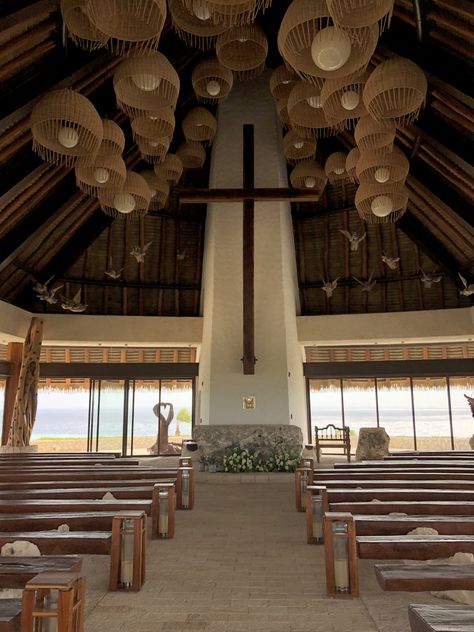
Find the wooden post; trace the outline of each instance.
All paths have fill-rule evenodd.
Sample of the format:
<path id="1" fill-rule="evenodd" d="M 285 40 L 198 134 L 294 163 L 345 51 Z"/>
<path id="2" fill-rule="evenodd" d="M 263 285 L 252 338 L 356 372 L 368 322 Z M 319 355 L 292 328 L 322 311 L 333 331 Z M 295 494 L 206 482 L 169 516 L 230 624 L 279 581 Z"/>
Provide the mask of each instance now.
<path id="1" fill-rule="evenodd" d="M 175 515 L 175 488 L 174 483 L 156 483 L 153 488 L 152 503 L 152 539 L 170 539 L 174 537 Z M 163 508 L 165 511 L 166 516 L 163 516 Z"/>
<path id="2" fill-rule="evenodd" d="M 329 512 L 325 514 L 324 529 L 327 594 L 331 597 L 345 598 L 359 597 L 358 561 L 355 523 L 351 513 Z M 340 565 L 336 573 L 335 557 L 337 559 L 336 540 L 343 545 L 345 559 L 339 559 Z M 334 525 L 344 526 L 339 533 Z"/>
<path id="3" fill-rule="evenodd" d="M 326 486 L 308 485 L 306 495 L 306 508 L 307 544 L 320 544 L 324 543 L 324 514 L 329 511 L 329 507 L 327 490 Z"/>
<path id="4" fill-rule="evenodd" d="M 295 492 L 296 508 L 298 512 L 304 512 L 306 508 L 306 494 L 307 486 L 313 483 L 314 473 L 313 469 L 307 468 L 298 468 L 295 472 Z"/>
<path id="5" fill-rule="evenodd" d="M 243 375 L 251 375 L 255 374 L 254 309 L 254 199 L 245 199 L 243 211 L 243 361 Z M 245 124 L 243 130 L 243 189 L 254 188 L 254 125 Z"/>
<path id="6" fill-rule="evenodd" d="M 112 522 L 112 543 L 109 587 L 110 591 L 122 590 L 139 591 L 145 581 L 146 555 L 146 514 L 142 511 L 123 511 L 114 516 Z"/>
<path id="7" fill-rule="evenodd" d="M 194 468 L 180 467 L 177 472 L 176 489 L 176 508 L 182 510 L 192 510 L 194 505 L 194 488 L 195 484 L 194 477 Z"/>
<path id="8" fill-rule="evenodd" d="M 9 435 L 13 416 L 14 407 L 19 380 L 23 349 L 23 343 L 15 342 L 10 342 L 7 347 L 7 361 L 10 362 L 10 374 L 6 381 L 3 418 L 2 437 L 1 446 L 7 445 Z"/>

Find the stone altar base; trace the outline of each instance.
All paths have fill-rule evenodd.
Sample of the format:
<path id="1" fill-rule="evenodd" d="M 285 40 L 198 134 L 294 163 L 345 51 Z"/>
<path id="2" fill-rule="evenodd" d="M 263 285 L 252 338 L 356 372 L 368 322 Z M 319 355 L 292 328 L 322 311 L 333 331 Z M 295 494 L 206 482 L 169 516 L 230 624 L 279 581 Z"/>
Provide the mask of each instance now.
<path id="1" fill-rule="evenodd" d="M 389 448 L 390 438 L 384 428 L 361 428 L 359 431 L 359 435 L 356 453 L 356 461 L 367 460 L 379 460 L 389 453 Z"/>
<path id="2" fill-rule="evenodd" d="M 218 471 L 223 469 L 223 459 L 225 454 L 235 447 L 246 448 L 263 460 L 267 460 L 274 452 L 292 452 L 299 455 L 302 449 L 303 441 L 302 431 L 299 427 L 292 425 L 205 425 L 194 427 L 193 438 L 198 443 L 198 459 L 202 457 L 215 460 Z"/>
<path id="3" fill-rule="evenodd" d="M 31 445 L 29 446 L 0 446 L 0 454 L 26 453 L 34 453 L 38 452 L 38 445 Z"/>

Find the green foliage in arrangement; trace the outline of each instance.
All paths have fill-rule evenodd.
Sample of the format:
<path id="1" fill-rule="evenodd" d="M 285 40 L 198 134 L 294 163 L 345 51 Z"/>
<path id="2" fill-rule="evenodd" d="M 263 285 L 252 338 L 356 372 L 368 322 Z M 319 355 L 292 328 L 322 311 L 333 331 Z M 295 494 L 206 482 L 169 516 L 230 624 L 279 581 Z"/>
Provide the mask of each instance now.
<path id="1" fill-rule="evenodd" d="M 239 447 L 233 447 L 224 455 L 223 464 L 224 471 L 233 473 L 258 471 L 259 472 L 294 472 L 298 466 L 299 462 L 299 455 L 295 453 L 279 451 L 272 454 L 267 461 L 263 461 L 254 454 L 251 453 L 248 449 Z"/>

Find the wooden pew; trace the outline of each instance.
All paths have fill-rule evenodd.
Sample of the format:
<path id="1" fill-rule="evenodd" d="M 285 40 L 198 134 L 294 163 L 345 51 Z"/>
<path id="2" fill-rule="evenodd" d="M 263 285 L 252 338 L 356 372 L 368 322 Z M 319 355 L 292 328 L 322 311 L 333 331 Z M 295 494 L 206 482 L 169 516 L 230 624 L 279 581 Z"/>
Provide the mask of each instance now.
<path id="1" fill-rule="evenodd" d="M 390 456 L 398 456 L 398 458 L 403 458 L 418 455 L 431 455 L 433 456 L 449 454 L 450 455 L 456 455 L 460 456 L 473 454 L 473 450 L 464 450 L 428 451 L 415 451 L 404 450 L 400 451 L 389 452 Z"/>
<path id="2" fill-rule="evenodd" d="M 0 501 L 6 500 L 49 499 L 95 499 L 100 500 L 109 491 L 118 499 L 151 499 L 154 485 L 152 480 L 148 485 L 144 485 L 132 487 L 115 487 L 110 489 L 107 487 L 88 487 L 87 482 L 83 488 L 68 488 L 46 489 L 0 491 Z M 160 482 L 165 482 L 174 483 L 176 479 L 164 479 Z"/>
<path id="3" fill-rule="evenodd" d="M 413 515 L 467 515 L 471 516 L 474 515 L 474 502 L 468 502 L 433 500 L 435 501 L 393 501 L 371 502 L 352 502 L 330 503 L 330 510 L 337 512 L 348 512 L 354 514 L 388 514 L 394 512 L 401 512 Z"/>
<path id="4" fill-rule="evenodd" d="M 472 469 L 473 465 L 472 459 L 455 460 L 453 459 L 448 462 L 441 460 L 429 459 L 416 461 L 412 460 L 398 460 L 366 461 L 361 461 L 356 464 L 352 463 L 335 463 L 334 468 L 339 470 L 346 469 L 362 468 L 370 469 L 381 468 L 385 469 L 390 468 L 403 468 L 407 466 L 417 469 L 422 468 L 427 468 L 436 469 L 448 467 L 451 469 Z"/>
<path id="5" fill-rule="evenodd" d="M 7 599 L 3 600 L 0 600 L 0 632 L 19 632 L 20 628 L 21 611 L 22 605 L 21 599 Z"/>
<path id="6" fill-rule="evenodd" d="M 406 479 L 397 480 L 399 479 L 385 478 L 383 480 L 365 479 L 359 479 L 355 478 L 351 479 L 321 479 L 317 478 L 317 484 L 329 488 L 341 488 L 345 489 L 350 488 L 406 488 L 410 481 Z M 434 481 L 426 478 L 422 479 L 413 479 L 413 482 L 417 488 L 427 488 L 434 486 L 438 489 L 459 489 L 474 490 L 474 480 L 455 479 L 449 480 L 438 480 Z"/>
<path id="7" fill-rule="evenodd" d="M 474 629 L 474 608 L 464 605 L 458 605 L 442 606 L 427 604 L 409 604 L 409 620 L 412 632 L 472 632 Z"/>
<path id="8" fill-rule="evenodd" d="M 83 555 L 90 554 L 106 555 L 110 554 L 112 535 L 110 531 L 100 532 L 79 532 L 59 533 L 52 531 L 37 531 L 35 532 L 0 532 L 0 548 L 6 544 L 19 540 L 25 540 L 36 544 L 40 550 L 42 554 L 51 555 L 79 554 Z"/>
<path id="9" fill-rule="evenodd" d="M 413 592 L 447 590 L 474 590 L 474 571 L 472 564 L 416 564 L 393 563 L 389 564 L 374 564 L 375 574 L 380 587 L 385 591 L 402 591 Z"/>
<path id="10" fill-rule="evenodd" d="M 416 461 L 423 460 L 470 460 L 474 459 L 474 453 L 472 452 L 457 453 L 443 452 L 425 454 L 425 453 L 404 454 L 403 456 L 396 454 L 390 454 L 383 457 L 383 461 L 401 460 L 405 460 L 409 461 L 416 460 Z"/>
<path id="11" fill-rule="evenodd" d="M 50 511 L 56 511 L 64 513 L 77 512 L 98 512 L 102 511 L 111 512 L 116 512 L 130 510 L 145 511 L 147 515 L 151 515 L 152 500 L 123 500 L 113 501 L 91 500 L 47 500 L 0 500 L 0 514 L 7 513 L 38 513 Z M 0 516 L 0 525 L 1 523 L 1 514 Z"/>
<path id="12" fill-rule="evenodd" d="M 313 480 L 331 480 L 344 478 L 345 480 L 353 478 L 361 480 L 382 480 L 386 478 L 402 479 L 409 480 L 424 479 L 428 478 L 432 480 L 448 480 L 453 479 L 474 480 L 474 468 L 459 469 L 439 468 L 435 469 L 417 468 L 413 466 L 403 468 L 385 468 L 364 469 L 362 468 L 351 470 L 318 469 L 314 470 Z"/>
<path id="13" fill-rule="evenodd" d="M 72 480 L 102 480 L 106 479 L 115 480 L 120 480 L 128 476 L 132 476 L 136 479 L 147 479 L 158 480 L 172 476 L 176 476 L 177 469 L 158 470 L 150 468 L 146 468 L 140 470 L 129 468 L 124 471 L 122 467 L 115 470 L 108 469 L 106 470 L 92 467 L 87 468 L 82 471 L 72 470 L 51 470 L 47 471 L 39 470 L 33 472 L 24 470 L 5 474 L 0 472 L 0 482 L 8 483 L 21 482 L 30 482 L 33 488 L 36 480 L 41 481 L 56 481 L 60 482 L 64 479 Z"/>
<path id="14" fill-rule="evenodd" d="M 354 515 L 357 535 L 403 535 L 412 530 L 418 527 L 427 527 L 437 530 L 440 535 L 474 535 L 474 516 L 452 515 L 453 516 L 437 515 L 413 515 L 403 516 L 381 515 Z"/>
<path id="15" fill-rule="evenodd" d="M 69 513 L 57 512 L 41 512 L 29 514 L 23 513 L 9 513 L 0 515 L 0 530 L 4 532 L 39 531 L 53 529 L 57 529 L 61 524 L 66 524 L 70 527 L 71 531 L 106 531 L 111 530 L 113 517 L 117 514 L 113 511 L 100 511 L 98 512 L 73 512 Z"/>
<path id="16" fill-rule="evenodd" d="M 13 490 L 22 491 L 49 490 L 56 490 L 59 486 L 63 489 L 81 489 L 85 487 L 90 488 L 105 488 L 113 492 L 113 488 L 132 487 L 139 487 L 151 485 L 161 481 L 175 480 L 175 477 L 170 476 L 169 478 L 145 479 L 129 479 L 129 478 L 110 480 L 79 480 L 71 481 L 62 479 L 61 481 L 35 481 L 33 485 L 31 482 L 7 483 L 0 483 L 0 492 L 8 492 Z"/>
<path id="17" fill-rule="evenodd" d="M 449 557 L 458 552 L 474 553 L 474 536 L 462 535 L 442 535 L 422 536 L 409 535 L 405 536 L 356 536 L 358 556 L 361 559 L 401 559 L 424 560 Z"/>
<path id="18" fill-rule="evenodd" d="M 73 556 L 50 556 L 32 557 L 10 556 L 0 556 L 0 588 L 23 588 L 27 582 L 39 573 L 45 571 L 76 572 L 80 572 L 82 567 L 82 558 Z"/>
<path id="19" fill-rule="evenodd" d="M 415 487 L 393 488 L 367 488 L 359 489 L 349 488 L 345 489 L 333 488 L 328 490 L 329 503 L 357 502 L 370 501 L 374 499 L 385 501 L 425 501 L 440 500 L 451 501 L 474 502 L 474 490 L 458 489 L 431 489 Z"/>
<path id="20" fill-rule="evenodd" d="M 0 471 L 6 468 L 33 467 L 41 468 L 44 467 L 56 467 L 81 466 L 88 467 L 97 465 L 110 466 L 117 466 L 126 467 L 139 466 L 139 460 L 128 459 L 116 459 L 112 460 L 108 459 L 83 459 L 79 460 L 73 459 L 35 459 L 33 463 L 28 459 L 19 459 L 4 461 L 0 460 Z"/>

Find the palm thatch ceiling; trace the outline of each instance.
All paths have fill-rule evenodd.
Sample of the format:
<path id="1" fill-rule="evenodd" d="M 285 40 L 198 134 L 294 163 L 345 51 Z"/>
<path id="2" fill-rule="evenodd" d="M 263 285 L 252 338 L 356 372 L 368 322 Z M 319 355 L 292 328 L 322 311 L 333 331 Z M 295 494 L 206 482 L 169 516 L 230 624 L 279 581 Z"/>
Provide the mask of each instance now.
<path id="1" fill-rule="evenodd" d="M 125 160 L 133 168 L 141 161 L 132 139 L 127 118 L 116 109 L 111 79 L 119 59 L 105 51 L 83 52 L 64 37 L 58 0 L 0 0 L 0 298 L 35 312 L 59 312 L 62 307 L 39 302 L 32 289 L 35 281 L 45 282 L 51 277 L 65 285 L 66 294 L 72 295 L 81 287 L 88 314 L 198 316 L 200 305 L 206 206 L 179 204 L 177 192 L 172 191 L 167 208 L 132 221 L 114 220 L 102 213 L 96 200 L 76 190 L 73 171 L 44 163 L 32 151 L 28 119 L 33 105 L 40 95 L 54 87 L 72 87 L 90 98 L 101 115 L 116 120 L 124 129 L 127 140 Z M 292 210 L 302 314 L 377 312 L 465 307 L 471 304 L 473 298 L 460 295 L 459 271 L 471 283 L 474 279 L 474 172 L 469 160 L 472 154 L 473 101 L 469 92 L 473 85 L 473 12 L 470 0 L 396 0 L 391 28 L 381 36 L 374 63 L 395 53 L 414 59 L 427 74 L 429 85 L 427 104 L 416 124 L 397 132 L 397 144 L 410 159 L 409 210 L 396 224 L 363 226 L 354 207 L 354 185 L 329 185 L 320 203 L 294 203 Z M 167 22 L 160 43 L 160 51 L 166 55 L 180 75 L 181 91 L 176 113 L 177 125 L 171 151 L 181 142 L 180 120 L 197 103 L 190 82 L 191 71 L 206 54 L 184 45 Z M 272 68 L 282 63 L 276 47 L 276 33 L 290 0 L 274 0 L 273 7 L 257 18 L 271 42 L 267 65 Z M 348 132 L 318 144 L 322 161 L 332 150 L 352 147 L 355 142 Z M 208 186 L 208 160 L 203 170 L 186 172 L 180 186 Z M 354 254 L 340 230 L 367 232 L 367 237 Z M 132 246 L 153 242 L 144 263 L 139 265 L 129 254 Z M 321 290 L 322 280 L 337 279 L 342 289 L 329 301 Z M 421 280 L 421 271 L 442 276 L 430 289 Z M 399 268 L 392 270 L 382 263 L 382 255 L 401 258 Z M 124 268 L 121 278 L 114 280 L 104 274 L 109 268 Z M 366 281 L 371 277 L 378 282 L 366 293 L 356 279 Z"/>

